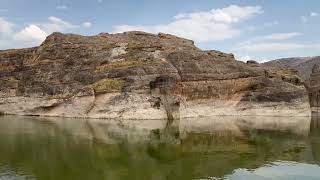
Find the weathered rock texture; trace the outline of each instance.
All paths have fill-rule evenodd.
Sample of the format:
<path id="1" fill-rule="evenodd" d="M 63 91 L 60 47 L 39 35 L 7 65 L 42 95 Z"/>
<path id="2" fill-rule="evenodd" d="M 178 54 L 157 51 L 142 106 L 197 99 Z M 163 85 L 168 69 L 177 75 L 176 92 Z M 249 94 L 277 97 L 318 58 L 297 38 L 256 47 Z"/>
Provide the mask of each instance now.
<path id="1" fill-rule="evenodd" d="M 317 57 L 307 57 L 293 58 L 289 58 L 279 59 L 271 61 L 264 63 L 265 65 L 282 67 L 285 68 L 289 68 L 294 69 L 298 71 L 299 76 L 301 76 L 304 81 L 310 80 L 309 79 L 314 65 L 320 65 L 320 56 L 315 56 Z"/>
<path id="2" fill-rule="evenodd" d="M 307 93 L 303 83 L 294 71 L 255 64 L 246 64 L 235 60 L 232 54 L 227 54 L 216 51 L 203 51 L 194 46 L 192 41 L 165 34 L 156 35 L 140 32 L 128 32 L 120 34 L 103 34 L 88 37 L 79 35 L 55 33 L 51 35 L 38 47 L 27 49 L 0 51 L 0 111 L 7 114 L 55 116 L 102 118 L 153 119 L 208 116 L 217 115 L 254 115 L 291 116 L 310 116 L 310 109 Z"/>
<path id="3" fill-rule="evenodd" d="M 320 56 L 315 57 L 295 58 L 289 58 L 276 60 L 265 63 L 265 65 L 272 66 L 276 66 L 286 68 L 290 68 L 296 70 L 298 73 L 302 78 L 309 93 L 309 97 L 310 103 L 311 106 L 313 111 L 320 111 L 320 67 L 319 69 L 320 63 Z"/>
<path id="4" fill-rule="evenodd" d="M 312 71 L 309 81 L 307 83 L 307 88 L 309 92 L 310 105 L 311 105 L 313 111 L 320 112 L 320 66 L 316 64 L 313 68 Z"/>

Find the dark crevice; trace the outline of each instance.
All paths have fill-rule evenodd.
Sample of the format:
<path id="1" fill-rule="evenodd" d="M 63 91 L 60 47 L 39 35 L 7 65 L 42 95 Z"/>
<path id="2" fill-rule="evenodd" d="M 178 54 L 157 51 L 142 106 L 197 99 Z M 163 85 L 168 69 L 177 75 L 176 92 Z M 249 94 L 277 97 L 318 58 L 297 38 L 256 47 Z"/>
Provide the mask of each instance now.
<path id="1" fill-rule="evenodd" d="M 155 81 L 150 82 L 150 86 L 151 94 L 155 97 L 150 101 L 154 104 L 150 105 L 155 108 L 159 109 L 162 104 L 167 114 L 167 119 L 170 120 L 179 119 L 180 100 L 179 99 L 174 93 L 177 85 L 177 81 L 174 77 L 166 76 L 158 76 Z"/>

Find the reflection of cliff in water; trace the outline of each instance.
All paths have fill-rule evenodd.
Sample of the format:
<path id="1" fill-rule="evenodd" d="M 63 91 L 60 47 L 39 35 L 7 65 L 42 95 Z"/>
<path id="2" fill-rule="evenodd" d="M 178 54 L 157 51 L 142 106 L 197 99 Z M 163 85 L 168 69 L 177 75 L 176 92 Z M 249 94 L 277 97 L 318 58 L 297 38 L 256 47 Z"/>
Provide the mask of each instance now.
<path id="1" fill-rule="evenodd" d="M 312 155 L 312 159 L 318 164 L 320 164 L 320 113 L 313 113 L 312 119 L 310 125 L 310 143 Z"/>
<path id="2" fill-rule="evenodd" d="M 320 113 L 314 112 L 312 114 L 311 124 L 310 122 L 310 128 L 311 134 L 315 133 L 319 133 L 320 135 Z"/>
<path id="3" fill-rule="evenodd" d="M 310 132 L 310 119 L 306 118 L 248 117 L 225 117 L 190 119 L 183 119 L 169 123 L 165 121 L 112 121 L 51 118 L 40 119 L 21 117 L 12 117 L 8 116 L 0 118 L 0 164 L 10 164 L 11 168 L 25 172 L 40 179 L 90 179 L 142 179 L 181 179 L 189 179 L 209 177 L 221 177 L 232 173 L 235 169 L 242 168 L 254 169 L 267 163 L 280 160 L 297 161 L 320 162 L 320 144 L 319 140 L 320 134 L 311 126 Z"/>

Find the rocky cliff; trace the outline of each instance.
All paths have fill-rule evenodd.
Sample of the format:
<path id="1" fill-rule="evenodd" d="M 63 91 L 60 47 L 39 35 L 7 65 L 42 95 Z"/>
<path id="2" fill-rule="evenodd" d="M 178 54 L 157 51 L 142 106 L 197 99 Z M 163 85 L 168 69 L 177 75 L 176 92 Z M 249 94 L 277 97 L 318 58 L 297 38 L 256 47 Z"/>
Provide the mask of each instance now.
<path id="1" fill-rule="evenodd" d="M 310 103 L 311 106 L 313 111 L 320 111 L 320 67 L 320 56 L 315 57 L 294 58 L 290 58 L 282 59 L 271 61 L 264 64 L 268 66 L 273 66 L 285 68 L 289 68 L 297 71 L 300 77 L 302 77 L 302 78 L 309 93 L 309 97 Z"/>
<path id="2" fill-rule="evenodd" d="M 320 56 L 315 56 L 317 57 L 308 57 L 292 58 L 288 58 L 273 60 L 265 63 L 265 65 L 273 66 L 277 66 L 285 68 L 289 68 L 297 70 L 299 75 L 301 76 L 304 81 L 310 80 L 309 79 L 314 65 L 320 65 Z"/>
<path id="3" fill-rule="evenodd" d="M 203 51 L 197 48 L 192 41 L 165 34 L 156 35 L 140 32 L 128 32 L 119 34 L 111 34 L 103 33 L 96 36 L 84 36 L 69 34 L 53 33 L 38 47 L 26 49 L 0 51 L 0 111 L 5 114 L 102 118 L 145 119 L 153 119 L 208 116 L 217 115 L 245 115 L 310 116 L 310 109 L 307 93 L 301 80 L 294 71 L 256 64 L 246 64 L 235 60 L 232 54 L 227 54 L 216 51 Z"/>
<path id="4" fill-rule="evenodd" d="M 309 92 L 310 105 L 311 105 L 313 111 L 320 112 L 320 66 L 317 64 L 313 66 L 312 73 L 311 72 L 310 78 L 307 82 L 307 88 Z"/>

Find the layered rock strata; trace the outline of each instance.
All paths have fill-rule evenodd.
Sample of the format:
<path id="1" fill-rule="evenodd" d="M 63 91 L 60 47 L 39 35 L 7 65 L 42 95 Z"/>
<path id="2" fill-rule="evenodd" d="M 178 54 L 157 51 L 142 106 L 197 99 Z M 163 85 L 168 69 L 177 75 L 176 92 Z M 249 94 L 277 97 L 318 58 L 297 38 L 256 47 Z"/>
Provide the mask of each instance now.
<path id="1" fill-rule="evenodd" d="M 232 54 L 227 54 L 216 51 L 202 51 L 194 45 L 193 41 L 166 34 L 155 35 L 142 32 L 127 32 L 118 34 L 111 34 L 103 33 L 96 36 L 83 36 L 71 34 L 53 33 L 38 47 L 25 49 L 9 50 L 0 51 L 0 112 L 6 114 L 52 116 L 102 118 L 143 119 L 177 119 L 181 117 L 195 117 L 219 115 L 305 116 L 310 116 L 310 108 L 307 92 L 301 80 L 294 71 L 256 64 L 246 64 L 235 60 Z"/>
<path id="2" fill-rule="evenodd" d="M 312 70 L 312 74 L 311 72 L 310 78 L 307 84 L 308 84 L 307 88 L 309 92 L 310 106 L 311 104 L 312 110 L 312 111 L 319 112 L 320 112 L 320 66 L 315 64 Z"/>

